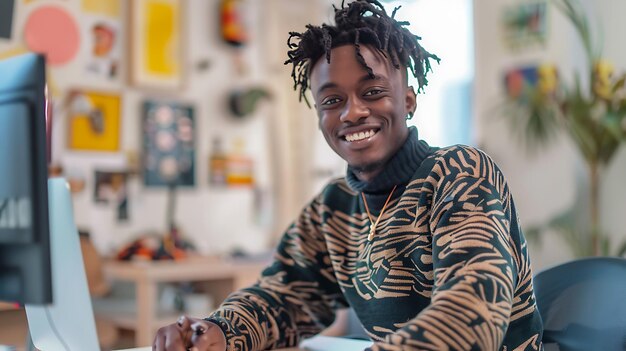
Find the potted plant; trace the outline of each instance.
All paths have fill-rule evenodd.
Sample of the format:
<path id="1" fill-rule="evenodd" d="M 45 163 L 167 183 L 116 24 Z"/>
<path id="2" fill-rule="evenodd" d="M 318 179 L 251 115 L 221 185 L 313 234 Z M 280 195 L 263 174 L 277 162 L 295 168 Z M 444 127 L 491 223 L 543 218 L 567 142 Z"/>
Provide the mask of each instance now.
<path id="1" fill-rule="evenodd" d="M 582 42 L 587 60 L 588 79 L 582 80 L 580 72 L 575 72 L 572 84 L 568 85 L 560 80 L 557 67 L 551 64 L 541 65 L 534 70 L 536 84 L 529 86 L 521 86 L 519 74 L 507 74 L 507 84 L 508 96 L 505 115 L 516 128 L 520 129 L 529 145 L 546 145 L 558 132 L 564 132 L 573 143 L 586 165 L 588 177 L 588 226 L 582 229 L 573 223 L 577 215 L 575 208 L 555 218 L 542 227 L 533 228 L 527 232 L 532 237 L 547 226 L 558 230 L 570 244 L 576 256 L 603 255 L 613 254 L 608 236 L 602 231 L 600 223 L 600 189 L 604 171 L 614 158 L 617 150 L 626 137 L 626 73 L 616 74 L 610 62 L 603 58 L 599 46 L 594 46 L 587 19 L 579 3 L 574 0 L 552 0 L 555 7 L 567 17 L 574 27 Z M 626 241 L 618 244 L 618 250 L 613 253 L 620 256 L 626 253 Z"/>

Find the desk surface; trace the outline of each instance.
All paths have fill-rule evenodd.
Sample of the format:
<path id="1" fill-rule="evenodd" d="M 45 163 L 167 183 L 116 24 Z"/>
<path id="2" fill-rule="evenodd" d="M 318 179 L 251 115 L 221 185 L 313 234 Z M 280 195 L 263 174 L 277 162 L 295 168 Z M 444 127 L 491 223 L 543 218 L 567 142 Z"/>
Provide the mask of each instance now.
<path id="1" fill-rule="evenodd" d="M 354 351 L 361 351 L 371 346 L 372 342 L 371 341 L 359 340 L 337 337 L 331 337 L 318 335 L 306 340 L 305 340 L 300 344 L 301 348 L 292 348 L 278 349 L 274 351 Z M 124 350 L 121 351 L 151 351 L 150 346 L 145 348 L 141 348 Z"/>
<path id="2" fill-rule="evenodd" d="M 141 348 L 136 348 L 132 349 L 120 350 L 118 351 L 152 351 L 152 348 L 150 347 L 145 347 Z M 296 348 L 289 348 L 287 349 L 278 349 L 274 351 L 305 351 L 304 349 Z"/>

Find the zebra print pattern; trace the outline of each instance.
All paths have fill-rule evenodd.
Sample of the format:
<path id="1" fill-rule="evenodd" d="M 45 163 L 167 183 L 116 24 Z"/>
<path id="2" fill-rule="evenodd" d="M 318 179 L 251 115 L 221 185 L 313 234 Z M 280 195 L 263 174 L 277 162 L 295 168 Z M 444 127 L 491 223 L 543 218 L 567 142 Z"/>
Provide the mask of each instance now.
<path id="1" fill-rule="evenodd" d="M 493 161 L 481 151 L 467 146 L 455 146 L 439 150 L 424 160 L 413 178 L 390 204 L 380 221 L 374 240 L 368 242 L 369 221 L 359 194 L 351 190 L 342 178 L 333 182 L 301 212 L 300 216 L 286 232 L 276 252 L 274 263 L 266 269 L 256 285 L 231 295 L 209 319 L 218 323 L 226 333 L 230 350 L 262 350 L 296 345 L 302 339 L 313 335 L 332 322 L 336 308 L 352 306 L 374 342 L 370 350 L 513 350 L 520 351 L 541 350 L 542 324 L 533 295 L 532 274 L 526 244 L 509 190 L 502 174 Z"/>

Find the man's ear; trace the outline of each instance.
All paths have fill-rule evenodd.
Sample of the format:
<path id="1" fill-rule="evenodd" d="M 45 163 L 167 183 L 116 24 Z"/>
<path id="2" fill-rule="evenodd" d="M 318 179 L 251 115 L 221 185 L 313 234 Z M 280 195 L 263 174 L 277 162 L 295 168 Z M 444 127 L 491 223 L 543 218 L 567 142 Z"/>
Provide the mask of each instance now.
<path id="1" fill-rule="evenodd" d="M 414 90 L 413 86 L 409 86 L 406 88 L 405 101 L 405 108 L 407 112 L 407 113 L 414 114 L 414 113 L 416 109 L 416 94 Z"/>

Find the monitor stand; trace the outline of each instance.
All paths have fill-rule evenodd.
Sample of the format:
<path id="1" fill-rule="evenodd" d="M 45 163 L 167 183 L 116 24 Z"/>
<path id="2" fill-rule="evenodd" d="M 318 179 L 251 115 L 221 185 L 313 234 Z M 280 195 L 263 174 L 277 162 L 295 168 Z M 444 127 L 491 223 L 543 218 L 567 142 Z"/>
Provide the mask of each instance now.
<path id="1" fill-rule="evenodd" d="M 53 294 L 53 305 L 25 305 L 30 334 L 33 343 L 36 348 L 43 351 L 52 350 L 70 351 L 99 350 L 99 346 L 91 301 L 88 288 L 78 233 L 74 221 L 73 215 L 72 202 L 67 182 L 62 178 L 48 179 L 51 259 L 51 263 Z"/>

